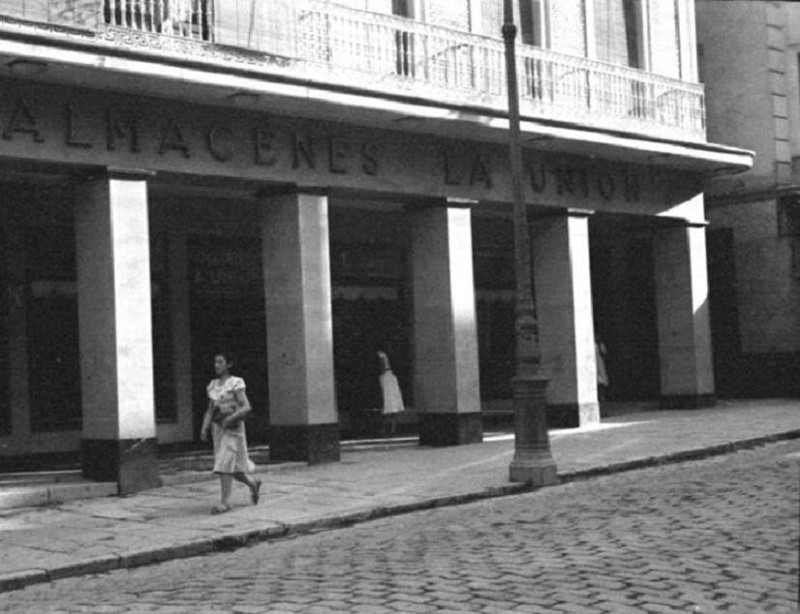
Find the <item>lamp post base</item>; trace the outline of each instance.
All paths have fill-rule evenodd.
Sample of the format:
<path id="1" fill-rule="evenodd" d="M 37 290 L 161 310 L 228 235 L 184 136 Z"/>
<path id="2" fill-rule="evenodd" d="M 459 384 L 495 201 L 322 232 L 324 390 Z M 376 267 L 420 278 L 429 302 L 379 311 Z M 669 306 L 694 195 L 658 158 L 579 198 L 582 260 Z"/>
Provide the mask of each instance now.
<path id="1" fill-rule="evenodd" d="M 535 487 L 553 485 L 559 483 L 556 465 L 551 453 L 546 423 L 546 410 L 545 391 L 549 379 L 538 375 L 516 376 L 512 381 L 515 415 L 515 453 L 509 468 L 509 481 L 528 483 Z"/>
<path id="2" fill-rule="evenodd" d="M 547 452 L 543 453 L 534 451 L 521 453 L 516 449 L 515 455 L 509 467 L 509 481 L 514 482 L 528 483 L 535 487 L 555 485 L 559 482 L 556 465 L 551 455 Z"/>

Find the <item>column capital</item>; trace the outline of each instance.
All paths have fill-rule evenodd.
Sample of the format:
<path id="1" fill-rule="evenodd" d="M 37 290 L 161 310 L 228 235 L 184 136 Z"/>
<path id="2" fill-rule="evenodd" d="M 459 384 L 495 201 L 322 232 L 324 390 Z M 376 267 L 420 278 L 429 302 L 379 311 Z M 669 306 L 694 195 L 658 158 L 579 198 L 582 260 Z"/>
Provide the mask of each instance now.
<path id="1" fill-rule="evenodd" d="M 415 201 L 404 205 L 405 211 L 411 211 L 440 208 L 463 209 L 470 209 L 480 202 L 475 199 L 452 197 L 447 197 L 443 198 L 434 198 Z"/>
<path id="2" fill-rule="evenodd" d="M 659 225 L 655 227 L 655 231 L 668 230 L 678 228 L 707 228 L 710 224 L 709 220 L 691 220 L 683 218 L 684 219 L 670 219 L 668 224 Z"/>
<path id="3" fill-rule="evenodd" d="M 156 171 L 145 169 L 134 168 L 114 167 L 111 166 L 103 168 L 99 168 L 88 170 L 83 174 L 77 175 L 74 180 L 75 184 L 82 184 L 94 182 L 100 180 L 107 180 L 114 179 L 135 181 L 136 180 L 150 180 L 156 176 Z"/>
<path id="4" fill-rule="evenodd" d="M 146 169 L 115 167 L 110 166 L 105 168 L 105 174 L 108 178 L 113 179 L 142 180 L 147 180 L 156 176 L 156 172 L 152 170 Z"/>
<path id="5" fill-rule="evenodd" d="M 596 213 L 596 211 L 592 209 L 574 208 L 568 208 L 565 213 L 569 217 L 577 217 L 579 218 L 590 217 Z"/>
<path id="6" fill-rule="evenodd" d="M 302 194 L 328 197 L 330 194 L 330 190 L 326 188 L 315 186 L 301 186 L 294 184 L 278 184 L 276 185 L 265 186 L 255 190 L 255 197 L 260 200 L 282 196 L 297 194 Z"/>
<path id="7" fill-rule="evenodd" d="M 465 208 L 469 209 L 480 203 L 478 199 L 474 199 L 451 197 L 445 198 L 445 206 L 453 208 Z"/>
<path id="8" fill-rule="evenodd" d="M 547 208 L 531 210 L 529 216 L 533 219 L 570 217 L 571 218 L 588 218 L 594 215 L 596 211 L 592 209 L 574 208 L 562 208 L 551 207 Z"/>

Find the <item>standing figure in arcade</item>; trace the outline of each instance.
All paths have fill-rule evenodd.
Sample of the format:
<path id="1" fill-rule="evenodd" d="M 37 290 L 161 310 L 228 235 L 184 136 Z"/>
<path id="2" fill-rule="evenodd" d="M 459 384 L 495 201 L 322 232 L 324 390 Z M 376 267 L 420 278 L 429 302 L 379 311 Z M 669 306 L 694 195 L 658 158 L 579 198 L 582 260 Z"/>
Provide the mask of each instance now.
<path id="1" fill-rule="evenodd" d="M 402 396 L 396 376 L 392 372 L 387 354 L 383 351 L 378 351 L 377 355 L 380 362 L 380 374 L 379 378 L 383 401 L 382 412 L 384 416 L 389 416 L 390 428 L 390 434 L 394 434 L 396 430 L 396 415 L 404 410 L 404 406 Z"/>
<path id="2" fill-rule="evenodd" d="M 224 513 L 232 509 L 230 500 L 233 479 L 249 486 L 252 504 L 258 504 L 261 480 L 251 476 L 255 466 L 248 454 L 244 418 L 252 409 L 245 391 L 245 383 L 243 379 L 232 375 L 230 371 L 235 363 L 230 352 L 216 354 L 214 360 L 215 378 L 207 385 L 208 405 L 201 430 L 201 441 L 208 441 L 210 431 L 212 432 L 214 448 L 214 472 L 220 477 L 221 495 L 220 503 L 212 508 L 212 514 Z"/>
<path id="3" fill-rule="evenodd" d="M 598 401 L 602 402 L 606 400 L 608 387 L 610 382 L 606 368 L 605 359 L 607 355 L 607 350 L 602 340 L 596 339 L 595 345 L 596 368 Z"/>

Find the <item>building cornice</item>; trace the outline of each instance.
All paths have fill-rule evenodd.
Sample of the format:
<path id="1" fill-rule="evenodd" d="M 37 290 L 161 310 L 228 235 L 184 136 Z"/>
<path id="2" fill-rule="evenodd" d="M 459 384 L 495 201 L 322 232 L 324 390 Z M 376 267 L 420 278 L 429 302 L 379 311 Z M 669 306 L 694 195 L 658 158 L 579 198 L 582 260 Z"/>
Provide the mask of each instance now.
<path id="1" fill-rule="evenodd" d="M 241 92 L 252 96 L 251 109 L 277 113 L 291 109 L 300 116 L 333 120 L 476 141 L 504 142 L 507 137 L 508 118 L 492 108 L 469 104 L 455 105 L 396 92 L 380 92 L 288 75 L 292 61 L 288 58 L 258 52 L 120 28 L 105 26 L 96 30 L 19 21 L 0 17 L 0 36 L 6 39 L 2 52 L 8 58 L 30 58 L 58 68 L 42 80 L 69 84 L 71 71 L 91 71 L 93 87 L 197 100 L 219 105 L 236 106 L 231 96 Z M 743 172 L 753 167 L 753 152 L 704 142 L 668 139 L 525 116 L 521 124 L 523 147 L 535 150 L 571 153 L 692 171 L 708 177 Z"/>

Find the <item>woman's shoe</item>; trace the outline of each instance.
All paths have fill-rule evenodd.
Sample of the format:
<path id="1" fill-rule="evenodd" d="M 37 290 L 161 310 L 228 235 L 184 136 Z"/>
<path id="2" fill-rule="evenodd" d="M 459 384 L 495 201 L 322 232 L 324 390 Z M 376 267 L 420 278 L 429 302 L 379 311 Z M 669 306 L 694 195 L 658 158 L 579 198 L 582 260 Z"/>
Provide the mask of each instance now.
<path id="1" fill-rule="evenodd" d="M 262 483 L 261 479 L 256 479 L 251 489 L 251 500 L 254 505 L 258 504 L 260 496 L 260 490 Z"/>
<path id="2" fill-rule="evenodd" d="M 218 504 L 213 507 L 211 511 L 211 515 L 216 515 L 228 512 L 232 509 L 230 505 L 222 504 Z"/>

